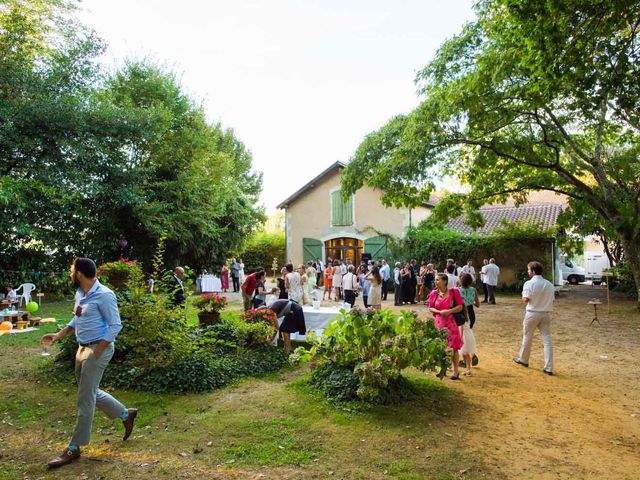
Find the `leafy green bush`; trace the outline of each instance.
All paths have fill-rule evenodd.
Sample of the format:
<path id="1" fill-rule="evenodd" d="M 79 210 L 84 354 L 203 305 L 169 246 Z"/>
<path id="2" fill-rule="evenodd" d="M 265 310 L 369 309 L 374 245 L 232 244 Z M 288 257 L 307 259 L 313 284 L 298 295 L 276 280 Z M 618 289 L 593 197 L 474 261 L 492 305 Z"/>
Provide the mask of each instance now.
<path id="1" fill-rule="evenodd" d="M 442 377 L 448 364 L 447 345 L 447 333 L 436 328 L 432 320 L 419 318 L 416 312 L 404 311 L 397 313 L 387 310 L 371 310 L 363 311 L 354 309 L 349 312 L 342 311 L 336 320 L 331 323 L 320 338 L 316 339 L 312 347 L 308 350 L 303 347 L 297 348 L 291 358 L 292 363 L 310 360 L 318 355 L 323 363 L 328 363 L 351 370 L 357 379 L 358 383 L 356 394 L 359 399 L 375 403 L 385 396 L 385 392 L 399 381 L 403 369 L 413 367 L 422 371 L 439 369 Z M 330 384 L 350 381 L 341 373 L 322 377 Z M 335 388 L 327 386 L 322 389 L 332 393 Z"/>
<path id="2" fill-rule="evenodd" d="M 270 271 L 273 260 L 276 257 L 279 267 L 284 266 L 285 260 L 285 236 L 284 232 L 276 232 L 258 231 L 248 239 L 242 252 L 237 258 L 242 258 L 245 267 L 245 271 L 251 271 L 258 267 L 262 267 Z"/>
<path id="3" fill-rule="evenodd" d="M 633 276 L 633 274 L 630 268 L 629 263 L 623 260 L 617 265 L 610 269 L 613 274 L 613 279 L 610 283 L 612 290 L 622 292 L 631 298 L 636 298 L 638 293 Z"/>

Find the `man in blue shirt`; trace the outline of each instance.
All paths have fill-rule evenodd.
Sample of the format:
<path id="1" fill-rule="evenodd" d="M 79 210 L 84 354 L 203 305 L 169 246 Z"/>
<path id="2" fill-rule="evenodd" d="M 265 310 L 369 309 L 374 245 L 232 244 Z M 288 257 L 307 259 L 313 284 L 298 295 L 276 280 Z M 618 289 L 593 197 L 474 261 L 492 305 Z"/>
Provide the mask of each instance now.
<path id="1" fill-rule="evenodd" d="M 75 300 L 75 315 L 67 326 L 55 334 L 47 334 L 42 337 L 42 342 L 51 344 L 74 331 L 79 345 L 75 361 L 75 373 L 78 385 L 77 404 L 78 412 L 76 425 L 70 443 L 59 456 L 48 463 L 49 468 L 57 468 L 72 462 L 80 456 L 80 446 L 89 443 L 92 424 L 96 405 L 110 418 L 120 418 L 125 426 L 124 441 L 130 436 L 137 413 L 137 409 L 127 408 L 112 396 L 98 388 L 104 371 L 113 355 L 115 338 L 122 328 L 115 293 L 101 284 L 96 277 L 96 264 L 89 258 L 77 258 L 71 269 L 71 277 L 74 285 L 77 289 Z"/>

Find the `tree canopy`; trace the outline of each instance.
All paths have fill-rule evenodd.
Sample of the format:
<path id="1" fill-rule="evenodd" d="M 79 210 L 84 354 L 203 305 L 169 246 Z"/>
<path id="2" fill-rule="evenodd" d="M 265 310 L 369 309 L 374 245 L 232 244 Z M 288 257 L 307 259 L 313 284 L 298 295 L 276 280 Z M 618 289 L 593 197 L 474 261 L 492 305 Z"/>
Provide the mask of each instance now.
<path id="1" fill-rule="evenodd" d="M 60 259 L 81 254 L 101 260 L 112 259 L 122 253 L 121 240 L 127 240 L 125 254 L 149 264 L 159 235 L 166 234 L 168 264 L 185 263 L 195 267 L 209 266 L 224 259 L 228 252 L 239 248 L 244 238 L 265 216 L 255 205 L 261 190 L 262 175 L 252 171 L 252 155 L 228 128 L 208 122 L 203 109 L 187 96 L 173 73 L 147 62 L 131 60 L 115 72 L 107 74 L 97 60 L 106 47 L 94 33 L 74 20 L 74 3 L 60 0 L 1 0 L 0 5 L 0 249 L 44 249 Z"/>
<path id="2" fill-rule="evenodd" d="M 477 210 L 482 204 L 504 202 L 510 196 L 523 203 L 531 190 L 550 190 L 567 196 L 569 206 L 561 218 L 565 225 L 598 232 L 620 239 L 635 276 L 636 284 L 640 287 L 640 159 L 640 76 L 638 30 L 640 23 L 640 2 L 627 0 L 570 0 L 541 2 L 536 0 L 480 0 L 476 5 L 477 19 L 440 47 L 434 59 L 416 76 L 422 103 L 409 114 L 399 115 L 364 139 L 343 173 L 343 192 L 348 195 L 365 184 L 382 190 L 384 203 L 411 206 L 422 204 L 434 189 L 437 177 L 455 175 L 467 186 L 469 192 L 449 195 L 435 208 L 433 218 L 441 221 L 464 212 L 469 224 L 481 225 Z"/>

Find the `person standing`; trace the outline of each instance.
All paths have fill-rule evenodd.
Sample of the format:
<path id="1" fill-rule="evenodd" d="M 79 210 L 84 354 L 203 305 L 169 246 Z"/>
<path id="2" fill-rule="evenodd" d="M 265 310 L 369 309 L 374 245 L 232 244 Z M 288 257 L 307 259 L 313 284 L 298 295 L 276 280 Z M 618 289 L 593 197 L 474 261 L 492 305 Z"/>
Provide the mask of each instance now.
<path id="1" fill-rule="evenodd" d="M 456 287 L 458 281 L 458 277 L 455 273 L 456 269 L 455 264 L 451 263 L 448 263 L 446 268 L 446 272 L 448 280 L 448 285 L 446 286 L 450 289 Z"/>
<path id="2" fill-rule="evenodd" d="M 383 281 L 378 267 L 374 266 L 371 271 L 365 276 L 365 280 L 367 280 L 370 284 L 368 302 L 371 308 L 377 310 L 381 309 L 382 296 L 381 294 Z"/>
<path id="3" fill-rule="evenodd" d="M 233 258 L 231 264 L 231 276 L 232 280 L 233 290 L 234 293 L 238 292 L 240 288 L 239 274 L 240 268 L 240 264 L 235 260 L 237 259 Z"/>
<path id="4" fill-rule="evenodd" d="M 75 314 L 69 324 L 57 333 L 44 335 L 41 340 L 45 344 L 51 344 L 74 332 L 79 345 L 75 359 L 75 374 L 78 386 L 77 401 L 77 421 L 69 444 L 58 457 L 48 462 L 49 469 L 61 467 L 70 463 L 81 456 L 80 447 L 89 443 L 93 419 L 96 406 L 110 418 L 122 420 L 125 429 L 123 440 L 127 440 L 131 434 L 137 414 L 137 409 L 126 407 L 112 396 L 99 388 L 103 374 L 114 353 L 114 342 L 122 327 L 116 297 L 113 291 L 102 285 L 96 277 L 97 268 L 93 260 L 86 258 L 76 258 L 71 269 L 71 278 L 77 290 L 75 298 Z"/>
<path id="5" fill-rule="evenodd" d="M 340 260 L 334 260 L 334 266 L 332 272 L 332 286 L 334 293 L 334 299 L 337 303 L 340 298 L 342 298 L 341 294 L 342 284 L 342 275 L 341 271 Z"/>
<path id="6" fill-rule="evenodd" d="M 473 265 L 473 260 L 469 259 L 466 264 L 462 268 L 459 277 L 461 277 L 462 273 L 467 273 L 471 275 L 472 279 L 472 283 L 475 283 L 476 279 L 476 273 L 475 269 Z"/>
<path id="7" fill-rule="evenodd" d="M 245 266 L 242 260 L 243 259 L 238 259 L 238 276 L 239 282 L 241 285 L 244 281 L 245 277 Z"/>
<path id="8" fill-rule="evenodd" d="M 181 306 L 185 304 L 186 298 L 184 283 L 183 283 L 185 272 L 184 268 L 179 266 L 174 269 L 172 280 L 172 294 L 173 292 L 172 302 L 174 306 Z"/>
<path id="9" fill-rule="evenodd" d="M 528 263 L 528 273 L 530 280 L 524 283 L 522 295 L 523 301 L 526 305 L 523 323 L 523 334 L 522 345 L 518 356 L 512 360 L 516 363 L 528 368 L 533 336 L 537 327 L 540 331 L 544 349 L 545 364 L 542 372 L 548 375 L 553 375 L 553 352 L 551 334 L 551 325 L 553 306 L 555 295 L 553 284 L 542 276 L 543 272 L 543 267 L 541 263 L 534 261 Z"/>
<path id="10" fill-rule="evenodd" d="M 354 273 L 354 265 L 349 265 L 347 273 L 342 278 L 342 286 L 344 294 L 344 301 L 350 304 L 352 308 L 355 303 L 356 296 L 356 292 L 358 289 L 358 279 Z"/>
<path id="11" fill-rule="evenodd" d="M 488 294 L 488 304 L 494 305 L 496 304 L 495 297 L 495 290 L 498 284 L 498 278 L 500 271 L 499 267 L 495 263 L 495 258 L 489 258 L 489 264 L 483 267 Z"/>
<path id="12" fill-rule="evenodd" d="M 286 289 L 286 286 L 285 279 L 288 272 L 286 268 L 287 267 L 282 267 L 281 272 L 280 270 L 281 275 L 277 280 L 277 287 L 279 290 L 279 299 L 288 299 L 288 293 Z"/>
<path id="13" fill-rule="evenodd" d="M 448 347 L 452 349 L 452 364 L 453 374 L 449 379 L 454 380 L 459 380 L 459 350 L 462 348 L 463 344 L 459 329 L 454 318 L 453 314 L 463 310 L 463 300 L 458 290 L 454 288 L 448 288 L 448 279 L 446 274 L 441 273 L 436 276 L 436 288 L 431 293 L 428 300 L 429 310 L 434 316 L 435 324 L 438 329 L 446 329 L 448 332 Z"/>
<path id="14" fill-rule="evenodd" d="M 381 300 L 387 301 L 388 289 L 388 283 L 390 279 L 390 267 L 387 263 L 385 259 L 381 259 L 381 266 L 379 270 L 380 275 L 382 279 L 381 292 Z"/>
<path id="15" fill-rule="evenodd" d="M 316 277 L 316 284 L 318 287 L 322 285 L 323 285 L 322 277 L 325 269 L 325 265 L 324 264 L 320 258 L 317 258 L 315 263 L 315 267 L 317 272 Z"/>
<path id="16" fill-rule="evenodd" d="M 316 298 L 317 293 L 315 292 L 317 288 L 316 282 L 318 277 L 316 269 L 312 260 L 309 260 L 307 264 L 306 274 L 307 278 L 305 285 L 306 289 L 306 295 L 308 303 L 312 303 Z"/>
<path id="17" fill-rule="evenodd" d="M 224 293 L 226 293 L 229 288 L 229 270 L 226 264 L 223 264 L 223 265 L 221 269 L 221 288 Z"/>
<path id="18" fill-rule="evenodd" d="M 301 275 L 298 271 L 294 271 L 293 264 L 289 263 L 285 267 L 287 271 L 285 278 L 285 288 L 288 293 L 288 298 L 303 306 L 303 299 L 304 295 Z"/>
<path id="19" fill-rule="evenodd" d="M 245 312 L 246 311 L 252 308 L 252 301 L 254 293 L 255 292 L 259 282 L 263 281 L 265 275 L 265 271 L 260 267 L 255 272 L 251 274 L 246 276 L 240 288 L 242 296 L 244 308 Z"/>
<path id="20" fill-rule="evenodd" d="M 394 271 L 394 305 L 399 307 L 402 303 L 402 290 L 401 263 L 396 261 Z"/>
<path id="21" fill-rule="evenodd" d="M 481 267 L 480 278 L 482 284 L 484 295 L 484 300 L 480 303 L 488 303 L 488 289 L 486 285 L 485 278 L 485 273 L 486 269 L 485 268 L 488 264 L 489 262 L 487 258 L 483 259 L 483 266 Z"/>
<path id="22" fill-rule="evenodd" d="M 361 264 L 358 268 L 357 277 L 358 281 L 362 294 L 363 304 L 365 309 L 369 308 L 368 298 L 371 286 L 370 281 L 366 278 L 369 273 L 368 268 L 365 264 Z"/>

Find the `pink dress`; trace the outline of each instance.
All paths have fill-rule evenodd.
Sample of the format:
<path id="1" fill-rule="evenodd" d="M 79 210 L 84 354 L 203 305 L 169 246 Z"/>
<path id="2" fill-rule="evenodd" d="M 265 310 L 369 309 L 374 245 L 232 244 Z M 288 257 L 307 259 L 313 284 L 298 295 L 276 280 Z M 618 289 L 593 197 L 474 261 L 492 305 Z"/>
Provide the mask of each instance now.
<path id="1" fill-rule="evenodd" d="M 229 289 L 229 271 L 226 267 L 222 269 L 221 274 L 221 287 L 223 291 L 225 291 Z"/>
<path id="2" fill-rule="evenodd" d="M 455 350 L 460 350 L 463 344 L 458 327 L 452 315 L 446 315 L 434 314 L 436 328 L 448 330 L 448 346 Z M 452 308 L 452 292 L 454 296 L 456 305 L 463 305 L 463 300 L 461 294 L 456 288 L 450 289 L 447 297 L 441 298 L 438 295 L 438 289 L 436 288 L 431 293 L 429 297 L 429 307 L 439 310 L 446 310 Z"/>

